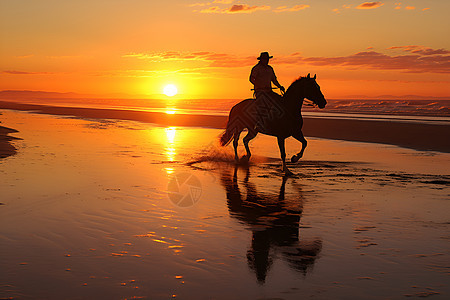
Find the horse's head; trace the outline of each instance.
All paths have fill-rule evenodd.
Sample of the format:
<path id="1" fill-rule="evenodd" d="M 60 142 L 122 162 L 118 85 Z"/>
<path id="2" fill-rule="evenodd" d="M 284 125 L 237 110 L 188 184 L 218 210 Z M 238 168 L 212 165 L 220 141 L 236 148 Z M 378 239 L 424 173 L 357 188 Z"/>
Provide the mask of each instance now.
<path id="1" fill-rule="evenodd" d="M 309 73 L 306 77 L 302 77 L 296 82 L 301 83 L 303 96 L 309 100 L 310 100 L 320 108 L 322 109 L 326 106 L 327 102 L 324 97 L 324 96 L 321 91 L 319 86 L 316 81 L 316 76 L 315 74 L 312 78 Z"/>

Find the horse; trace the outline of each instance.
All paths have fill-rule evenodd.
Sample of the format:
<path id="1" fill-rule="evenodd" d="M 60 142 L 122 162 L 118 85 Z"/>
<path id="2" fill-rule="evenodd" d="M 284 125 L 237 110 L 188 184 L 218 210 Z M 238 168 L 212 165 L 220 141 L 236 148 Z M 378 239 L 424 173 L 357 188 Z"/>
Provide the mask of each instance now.
<path id="1" fill-rule="evenodd" d="M 243 156 L 242 161 L 249 161 L 251 154 L 249 147 L 249 141 L 256 137 L 259 132 L 267 135 L 276 136 L 281 156 L 282 164 L 282 169 L 285 175 L 293 175 L 286 165 L 285 139 L 292 136 L 303 144 L 300 152 L 292 156 L 291 162 L 295 163 L 303 156 L 307 143 L 302 132 L 303 121 L 301 113 L 301 109 L 305 98 L 311 101 L 320 108 L 323 109 L 327 103 L 316 81 L 316 74 L 312 78 L 309 73 L 306 77 L 300 77 L 291 84 L 283 96 L 273 93 L 280 99 L 275 99 L 271 103 L 268 113 L 265 117 L 264 126 L 258 126 L 258 114 L 261 118 L 261 108 L 257 107 L 255 99 L 246 99 L 233 106 L 230 112 L 225 132 L 220 137 L 220 146 L 226 146 L 233 140 L 235 159 L 236 163 L 240 163 L 237 151 L 238 143 L 241 132 L 246 128 L 248 132 L 243 141 L 247 154 Z"/>

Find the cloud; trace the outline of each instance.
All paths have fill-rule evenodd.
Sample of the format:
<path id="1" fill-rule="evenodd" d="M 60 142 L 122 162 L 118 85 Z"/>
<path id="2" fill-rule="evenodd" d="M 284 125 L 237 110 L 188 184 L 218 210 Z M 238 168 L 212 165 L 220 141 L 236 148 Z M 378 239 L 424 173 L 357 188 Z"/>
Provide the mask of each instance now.
<path id="1" fill-rule="evenodd" d="M 42 75 L 53 74 L 50 72 L 32 72 L 26 71 L 8 70 L 3 70 L 5 71 L 1 71 L 0 73 L 14 75 Z"/>
<path id="2" fill-rule="evenodd" d="M 280 62 L 292 64 L 301 63 L 317 66 L 344 67 L 355 67 L 382 70 L 400 70 L 404 72 L 417 73 L 450 73 L 450 58 L 449 51 L 442 49 L 435 50 L 428 47 L 425 51 L 419 51 L 406 55 L 401 55 L 393 56 L 373 51 L 360 52 L 349 56 L 333 57 L 302 57 L 298 54 L 280 58 Z M 432 53 L 440 53 L 438 54 L 430 54 Z"/>
<path id="3" fill-rule="evenodd" d="M 310 5 L 300 4 L 302 5 L 296 5 L 292 7 L 282 6 L 279 7 L 273 10 L 275 12 L 294 12 L 302 10 L 310 7 Z"/>
<path id="4" fill-rule="evenodd" d="M 258 6 L 250 6 L 246 4 L 235 4 L 228 8 L 220 8 L 217 6 L 209 7 L 200 11 L 200 13 L 213 13 L 226 14 L 247 13 L 252 13 L 256 11 L 265 10 L 269 10 L 272 8 L 269 6 L 264 6 L 266 5 Z"/>
<path id="5" fill-rule="evenodd" d="M 447 50 L 442 48 L 440 49 L 433 49 L 428 47 L 416 45 L 410 45 L 408 46 L 395 46 L 387 48 L 389 50 L 397 50 L 397 49 L 416 54 L 427 55 L 443 55 L 450 54 L 450 51 Z"/>
<path id="6" fill-rule="evenodd" d="M 364 2 L 356 7 L 356 9 L 374 9 L 379 7 L 385 4 L 381 2 Z"/>
<path id="7" fill-rule="evenodd" d="M 338 13 L 342 13 L 340 12 L 344 9 L 349 9 L 353 6 L 349 5 L 342 5 L 342 8 L 336 8 L 332 10 L 333 12 Z"/>
<path id="8" fill-rule="evenodd" d="M 295 5 L 291 7 L 285 6 L 281 6 L 274 9 L 267 5 L 256 5 L 252 6 L 245 4 L 238 3 L 226 8 L 218 6 L 211 6 L 214 4 L 230 4 L 235 1 L 229 0 L 216 0 L 212 2 L 198 3 L 191 4 L 190 6 L 209 6 L 196 12 L 205 13 L 228 14 L 246 13 L 249 14 L 258 11 L 266 11 L 270 10 L 277 13 L 284 12 L 294 12 L 298 11 L 303 10 L 310 7 L 310 5 L 303 4 Z"/>
<path id="9" fill-rule="evenodd" d="M 199 2 L 191 4 L 187 5 L 191 7 L 200 6 L 208 6 L 214 4 L 230 4 L 235 1 L 233 0 L 215 0 L 211 2 Z"/>
<path id="10" fill-rule="evenodd" d="M 203 3 L 193 3 L 188 5 L 188 6 L 192 7 L 201 6 L 199 7 L 203 6 L 207 6 L 212 4 L 209 2 L 205 2 Z"/>
<path id="11" fill-rule="evenodd" d="M 212 52 L 205 51 L 191 52 L 182 52 L 170 51 L 168 52 L 146 53 L 134 53 L 126 54 L 121 57 L 126 58 L 130 58 L 143 59 L 148 60 L 152 62 L 167 62 L 171 61 L 182 62 L 194 62 L 205 63 L 209 67 L 239 67 L 248 66 L 252 65 L 256 63 L 256 56 L 239 57 L 234 55 Z"/>
<path id="12" fill-rule="evenodd" d="M 263 9 L 267 7 L 268 6 L 251 6 L 244 4 L 234 4 L 236 5 L 232 5 L 231 8 L 228 9 L 228 12 L 232 13 L 243 12 L 251 12 L 259 9 Z"/>
<path id="13" fill-rule="evenodd" d="M 15 56 L 15 58 L 22 59 L 24 59 L 34 57 L 34 54 L 30 54 L 26 55 L 23 55 Z"/>
<path id="14" fill-rule="evenodd" d="M 414 6 L 407 6 L 403 8 L 401 2 L 395 3 L 396 6 L 395 9 L 399 10 L 401 9 L 410 10 L 414 10 L 418 8 Z M 425 11 L 431 8 L 424 8 L 420 10 L 423 11 Z"/>
<path id="15" fill-rule="evenodd" d="M 388 50 L 400 50 L 408 53 L 400 55 L 390 55 L 370 50 L 346 56 L 330 57 L 305 57 L 299 52 L 288 55 L 275 55 L 273 63 L 277 65 L 297 65 L 301 64 L 326 67 L 359 68 L 379 70 L 398 70 L 403 72 L 418 73 L 450 73 L 450 51 L 443 49 L 433 49 L 428 47 L 418 46 L 396 46 L 388 48 Z M 248 67 L 257 63 L 256 56 L 239 56 L 228 54 L 204 51 L 198 52 L 171 52 L 127 54 L 122 57 L 130 58 L 145 59 L 155 62 L 165 62 L 169 61 L 186 62 L 195 62 L 200 63 L 195 68 L 204 68 L 203 70 L 214 68 L 231 68 Z"/>

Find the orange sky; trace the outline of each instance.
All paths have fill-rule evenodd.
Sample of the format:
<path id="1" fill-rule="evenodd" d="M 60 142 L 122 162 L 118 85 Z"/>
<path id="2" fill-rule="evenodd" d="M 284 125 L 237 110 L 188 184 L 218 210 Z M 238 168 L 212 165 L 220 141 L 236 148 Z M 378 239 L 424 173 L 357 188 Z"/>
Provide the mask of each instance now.
<path id="1" fill-rule="evenodd" d="M 16 0 L 1 0 L 0 5 L 0 90 L 32 90 L 81 93 L 107 97 L 138 97 L 161 98 L 164 85 L 171 83 L 178 87 L 180 98 L 245 98 L 251 95 L 251 85 L 248 81 L 249 72 L 261 51 L 269 51 L 274 58 L 271 62 L 281 83 L 287 87 L 297 76 L 316 73 L 326 98 L 335 98 L 416 95 L 426 97 L 450 97 L 450 21 L 447 15 L 450 8 L 450 2 L 446 0 L 386 1 L 375 2 L 324 0 L 287 1 L 267 0 L 240 1 L 224 0 L 175 0 L 159 1 L 137 0 L 89 0 L 67 1 L 45 0 L 36 1 Z"/>

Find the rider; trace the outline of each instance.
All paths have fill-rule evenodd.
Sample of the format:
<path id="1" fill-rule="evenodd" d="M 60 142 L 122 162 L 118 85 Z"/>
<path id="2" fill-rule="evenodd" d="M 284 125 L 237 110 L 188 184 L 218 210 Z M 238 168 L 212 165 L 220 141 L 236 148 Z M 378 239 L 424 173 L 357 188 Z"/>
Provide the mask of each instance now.
<path id="1" fill-rule="evenodd" d="M 254 86 L 255 95 L 257 106 L 257 110 L 259 118 L 257 126 L 262 127 L 264 124 L 263 111 L 263 107 L 267 108 L 267 103 L 273 103 L 272 99 L 278 99 L 279 97 L 278 93 L 273 92 L 271 82 L 280 89 L 283 94 L 285 89 L 277 80 L 277 78 L 273 69 L 269 64 L 269 59 L 273 58 L 273 56 L 269 56 L 269 52 L 261 52 L 260 56 L 257 59 L 260 61 L 252 68 L 249 80 Z"/>

